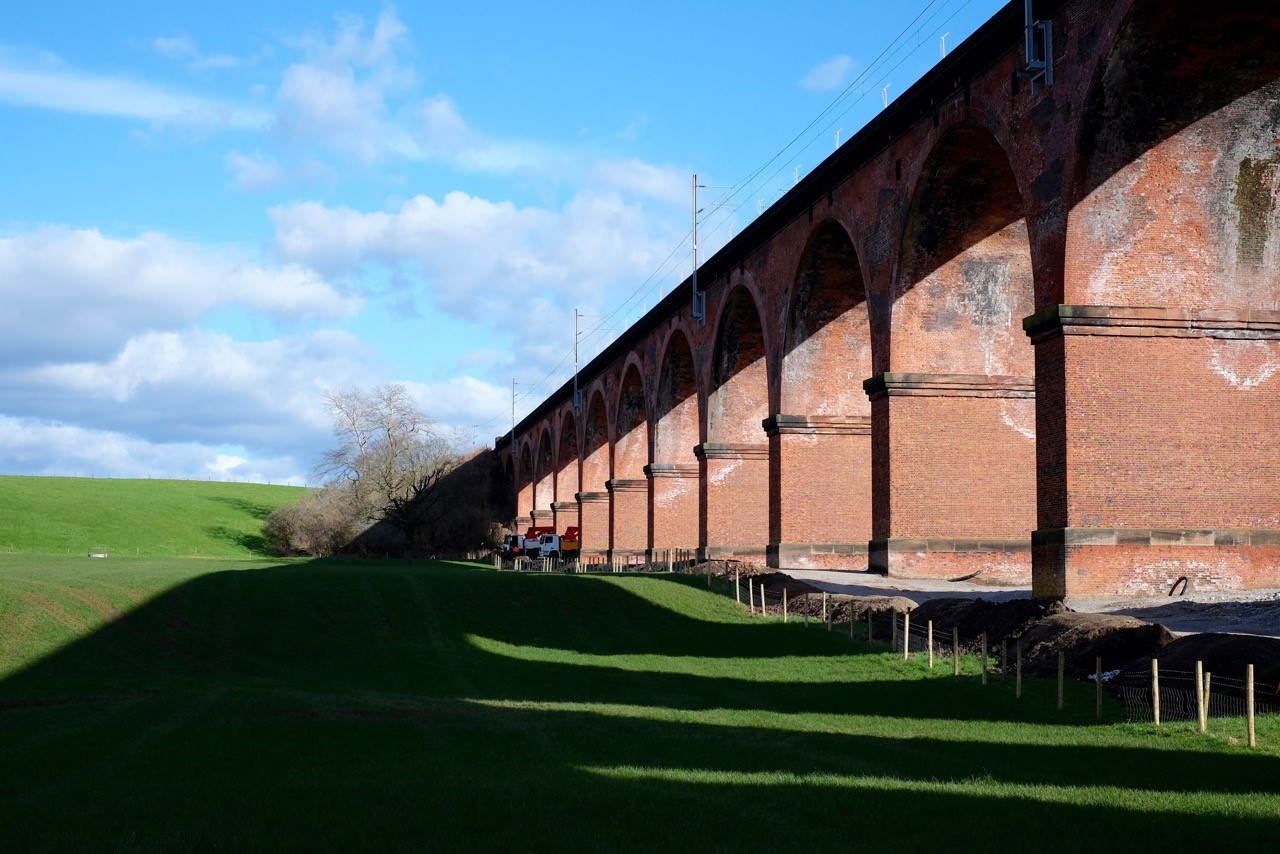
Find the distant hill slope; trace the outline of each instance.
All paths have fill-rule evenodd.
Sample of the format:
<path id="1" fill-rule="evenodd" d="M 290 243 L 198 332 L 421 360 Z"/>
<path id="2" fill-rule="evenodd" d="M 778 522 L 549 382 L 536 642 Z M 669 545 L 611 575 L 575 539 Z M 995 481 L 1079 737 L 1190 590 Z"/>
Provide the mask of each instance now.
<path id="1" fill-rule="evenodd" d="M 306 488 L 255 484 L 192 481 L 0 476 L 0 552 L 39 554 L 86 554 L 90 548 L 102 548 L 115 555 L 253 557 L 267 553 L 261 533 L 262 521 L 272 510 L 299 500 Z"/>

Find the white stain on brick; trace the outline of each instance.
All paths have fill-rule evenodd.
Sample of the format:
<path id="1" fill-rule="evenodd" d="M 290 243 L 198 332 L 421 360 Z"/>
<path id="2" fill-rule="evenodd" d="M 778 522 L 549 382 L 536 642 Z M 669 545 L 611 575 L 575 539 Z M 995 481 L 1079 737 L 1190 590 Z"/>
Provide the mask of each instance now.
<path id="1" fill-rule="evenodd" d="M 708 482 L 713 485 L 721 485 L 734 472 L 740 467 L 742 460 L 733 460 L 720 467 L 708 476 Z"/>
<path id="2" fill-rule="evenodd" d="M 1280 343 L 1269 341 L 1253 340 L 1249 341 L 1217 341 L 1213 343 L 1209 364 L 1210 368 L 1235 388 L 1245 390 L 1256 388 L 1280 372 Z"/>
<path id="3" fill-rule="evenodd" d="M 1034 401 L 1030 400 L 1006 400 L 1001 407 L 1001 419 L 1003 423 L 1028 440 L 1036 439 Z"/>
<path id="4" fill-rule="evenodd" d="M 1187 592 L 1199 592 L 1242 589 L 1244 584 L 1240 574 L 1233 566 L 1237 561 L 1219 557 L 1216 561 L 1185 559 L 1165 559 L 1146 562 L 1128 572 L 1119 591 L 1122 595 L 1164 595 L 1184 576 L 1187 580 Z"/>

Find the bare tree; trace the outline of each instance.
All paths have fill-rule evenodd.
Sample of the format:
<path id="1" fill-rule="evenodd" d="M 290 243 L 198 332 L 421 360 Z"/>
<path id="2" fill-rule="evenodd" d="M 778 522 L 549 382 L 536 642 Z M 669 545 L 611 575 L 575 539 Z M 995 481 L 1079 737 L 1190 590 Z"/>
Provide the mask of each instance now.
<path id="1" fill-rule="evenodd" d="M 322 455 L 316 472 L 329 483 L 346 483 L 354 500 L 365 509 L 371 521 L 383 522 L 404 536 L 406 555 L 421 544 L 422 533 L 431 529 L 443 510 L 440 483 L 460 460 L 455 437 L 439 430 L 431 419 L 419 408 L 402 384 L 388 384 L 366 391 L 359 389 L 330 391 L 325 394 L 337 444 Z"/>

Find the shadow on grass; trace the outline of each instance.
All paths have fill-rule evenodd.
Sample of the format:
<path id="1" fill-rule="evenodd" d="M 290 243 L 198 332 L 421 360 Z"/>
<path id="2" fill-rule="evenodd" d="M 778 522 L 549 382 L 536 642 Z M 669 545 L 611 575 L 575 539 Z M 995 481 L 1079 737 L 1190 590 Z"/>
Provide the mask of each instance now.
<path id="1" fill-rule="evenodd" d="M 249 846 L 384 848 L 411 838 L 474 846 L 637 847 L 658 843 L 657 834 L 681 833 L 682 846 L 753 847 L 782 844 L 939 845 L 971 831 L 971 844 L 1076 848 L 1081 832 L 1178 845 L 1274 836 L 1280 819 L 1234 814 L 1230 808 L 1187 808 L 1189 792 L 1280 802 L 1274 756 L 1157 747 L 1003 744 L 1004 728 L 1017 721 L 1086 723 L 1092 710 L 1090 690 L 1076 685 L 1065 717 L 1043 695 L 1016 703 L 1008 691 L 964 678 L 901 678 L 908 664 L 829 632 L 773 623 L 736 621 L 733 611 L 682 580 L 650 579 L 676 607 L 662 607 L 608 579 L 526 576 L 387 562 L 316 563 L 208 573 L 172 589 L 0 683 L 0 760 L 15 771 L 0 783 L 4 836 L 25 846 L 78 847 L 86 840 L 158 840 L 172 848 L 222 838 L 230 821 Z M 758 711 L 881 717 L 883 734 L 807 732 L 759 722 Z M 629 705 L 737 716 L 738 725 L 511 706 L 522 702 Z M 1023 786 L 1113 787 L 1129 797 L 1089 804 L 1040 802 Z M 652 672 L 636 655 L 666 656 L 693 673 Z M 762 681 L 754 671 L 790 667 L 792 658 L 802 681 Z M 944 737 L 959 724 L 991 735 L 973 740 Z M 898 720 L 926 734 L 923 738 L 893 737 Z M 500 653 L 480 648 L 477 638 L 505 645 Z M 863 681 L 843 680 L 841 668 L 863 673 Z M 815 728 L 849 726 L 836 716 Z M 94 804 L 68 816 L 67 803 Z"/>
<path id="2" fill-rule="evenodd" d="M 207 500 L 227 505 L 260 521 L 264 520 L 277 508 L 273 506 L 241 498 L 226 496 L 206 496 Z"/>
<path id="3" fill-rule="evenodd" d="M 204 529 L 208 535 L 217 540 L 233 546 L 255 556 L 269 558 L 278 556 L 274 551 L 270 542 L 262 533 L 248 533 L 234 530 L 225 526 L 209 526 Z"/>

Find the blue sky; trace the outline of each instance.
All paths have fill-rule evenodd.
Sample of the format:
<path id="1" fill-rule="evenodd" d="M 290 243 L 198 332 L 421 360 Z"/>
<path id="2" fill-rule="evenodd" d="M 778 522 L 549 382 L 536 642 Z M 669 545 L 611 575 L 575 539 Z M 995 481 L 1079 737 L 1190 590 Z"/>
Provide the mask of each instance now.
<path id="1" fill-rule="evenodd" d="M 566 379 L 574 308 L 609 321 L 584 323 L 585 359 L 688 275 L 689 175 L 705 183 L 701 249 L 712 252 L 884 106 L 937 61 L 943 33 L 952 48 L 1002 5 L 991 0 L 813 3 L 790 9 L 764 3 L 484 4 L 239 3 L 201 4 L 21 4 L 6 10 L 0 51 L 0 473 L 205 478 L 303 483 L 328 436 L 324 389 L 404 381 L 434 419 L 488 442 L 509 423 L 511 378 L 522 384 L 516 412 L 525 412 Z M 757 179 L 746 179 L 782 152 Z"/>

